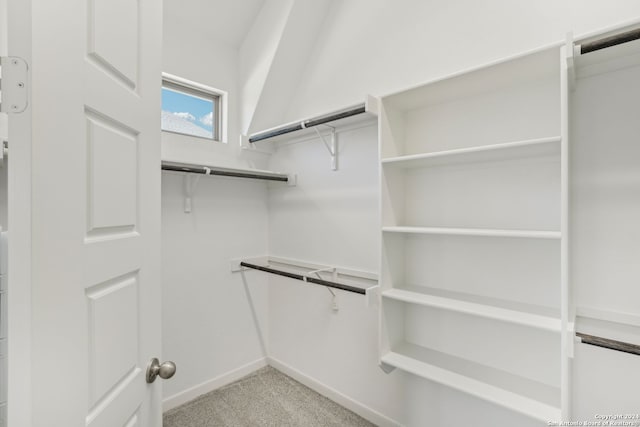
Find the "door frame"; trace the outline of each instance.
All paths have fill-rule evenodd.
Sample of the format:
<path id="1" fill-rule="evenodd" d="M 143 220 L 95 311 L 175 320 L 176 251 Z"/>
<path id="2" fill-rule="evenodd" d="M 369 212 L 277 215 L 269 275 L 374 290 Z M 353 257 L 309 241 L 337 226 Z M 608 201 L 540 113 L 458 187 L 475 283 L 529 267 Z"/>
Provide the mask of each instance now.
<path id="1" fill-rule="evenodd" d="M 9 115 L 9 159 L 6 164 L 8 168 L 8 288 L 7 292 L 8 326 L 8 389 L 7 424 L 14 426 L 32 426 L 31 334 L 31 109 L 30 104 L 23 113 Z M 21 57 L 31 64 L 31 1 L 17 0 L 2 0 L 4 9 L 6 26 L 3 30 L 7 40 L 7 55 Z M 28 87 L 32 84 L 28 75 Z"/>

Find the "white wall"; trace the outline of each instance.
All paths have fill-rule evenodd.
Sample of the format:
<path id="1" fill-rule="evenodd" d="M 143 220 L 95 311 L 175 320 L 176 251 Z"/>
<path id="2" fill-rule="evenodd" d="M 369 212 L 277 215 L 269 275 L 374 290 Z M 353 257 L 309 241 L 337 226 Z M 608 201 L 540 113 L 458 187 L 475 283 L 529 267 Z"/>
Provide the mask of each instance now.
<path id="1" fill-rule="evenodd" d="M 266 317 L 268 290 L 266 277 L 259 275 L 244 283 L 241 275 L 230 273 L 229 259 L 266 253 L 268 232 L 266 184 L 230 178 L 202 177 L 198 185 L 190 214 L 184 213 L 184 199 L 182 193 L 183 175 L 165 171 L 162 182 L 163 344 L 163 357 L 176 363 L 178 368 L 175 377 L 164 383 L 164 397 L 180 400 L 179 394 L 187 392 L 190 399 L 220 383 L 206 384 L 235 370 L 265 357 L 263 345 L 267 339 Z M 204 384 L 193 396 L 188 390 Z"/>
<path id="2" fill-rule="evenodd" d="M 230 272 L 229 263 L 230 258 L 266 254 L 268 239 L 267 184 L 248 180 L 216 177 L 201 177 L 195 191 L 191 214 L 184 213 L 183 175 L 164 171 L 162 179 L 163 358 L 177 362 L 177 375 L 164 383 L 165 410 L 242 375 L 242 368 L 253 369 L 261 364 L 245 366 L 263 358 L 267 330 L 266 317 L 268 290 L 266 276 L 256 276 L 245 286 L 241 276 Z M 240 152 L 238 118 L 238 54 L 236 48 L 207 38 L 187 22 L 179 22 L 165 15 L 164 48 L 164 71 L 185 78 L 228 92 L 228 135 L 227 144 L 163 132 L 162 158 L 168 160 L 218 165 L 265 168 L 264 154 L 253 158 Z"/>
<path id="3" fill-rule="evenodd" d="M 290 11 L 294 4 L 292 0 L 265 2 L 243 42 L 238 52 L 239 56 L 239 70 L 241 78 L 240 97 L 241 104 L 240 108 L 241 112 L 240 128 L 243 134 L 247 134 L 257 107 L 280 41 L 282 36 L 282 32 L 289 16 Z"/>
<path id="4" fill-rule="evenodd" d="M 275 169 L 287 168 L 298 175 L 298 186 L 269 190 L 270 255 L 303 260 L 315 263 L 374 272 L 378 270 L 379 246 L 377 139 L 377 126 L 373 125 L 339 134 L 339 171 L 331 171 L 330 155 L 322 142 L 317 139 L 281 147 L 273 158 L 270 166 Z M 378 367 L 377 344 L 378 313 L 376 308 L 366 308 L 363 295 L 336 290 L 340 310 L 336 313 L 331 310 L 331 296 L 327 289 L 273 276 L 269 278 L 270 288 L 269 301 L 270 357 L 291 368 L 299 371 L 319 382 L 392 419 L 399 420 L 402 416 L 403 375 L 386 376 Z"/>
<path id="5" fill-rule="evenodd" d="M 494 0 L 450 0 L 446 1 L 424 0 L 360 0 L 338 1 L 332 2 L 316 44 L 310 48 L 313 52 L 286 114 L 286 120 L 293 120 L 363 101 L 366 94 L 382 95 L 428 81 L 435 78 L 565 39 L 566 33 L 571 30 L 579 34 L 640 17 L 640 3 L 634 0 L 616 0 L 612 2 L 593 0 L 538 0 L 534 1 Z"/>
<path id="6" fill-rule="evenodd" d="M 354 269 L 377 272 L 379 252 L 378 236 L 379 232 L 378 196 L 377 135 L 376 125 L 373 123 L 366 127 L 338 134 L 339 156 L 339 171 L 332 171 L 330 154 L 322 142 L 317 138 L 281 147 L 271 159 L 270 167 L 275 170 L 287 170 L 298 175 L 297 187 L 272 187 L 269 194 L 270 255 L 303 259 L 322 264 L 331 263 Z"/>
<path id="7" fill-rule="evenodd" d="M 243 133 L 251 133 L 262 130 L 270 123 L 281 121 L 290 99 L 295 91 L 303 70 L 309 58 L 314 53 L 308 49 L 322 33 L 321 27 L 331 0 L 267 0 L 264 4 L 240 48 L 241 96 L 241 128 Z"/>
<path id="8" fill-rule="evenodd" d="M 216 142 L 172 133 L 162 132 L 162 157 L 167 160 L 227 166 L 265 168 L 266 162 L 264 155 L 243 152 L 240 147 L 239 100 L 239 53 L 236 47 L 208 38 L 204 31 L 193 26 L 187 21 L 182 21 L 166 14 L 164 18 L 163 61 L 163 72 L 171 74 L 227 92 L 227 116 L 224 120 L 226 125 L 225 134 L 225 143 Z"/>

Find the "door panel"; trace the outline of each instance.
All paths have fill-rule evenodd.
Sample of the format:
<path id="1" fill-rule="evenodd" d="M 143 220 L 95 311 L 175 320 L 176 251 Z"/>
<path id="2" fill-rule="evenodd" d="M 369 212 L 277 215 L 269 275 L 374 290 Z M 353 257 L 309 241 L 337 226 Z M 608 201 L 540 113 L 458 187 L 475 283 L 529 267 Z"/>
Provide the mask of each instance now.
<path id="1" fill-rule="evenodd" d="M 161 2 L 154 0 L 32 0 L 34 45 L 33 56 L 33 229 L 34 365 L 34 425 L 110 427 L 131 426 L 157 427 L 161 425 L 160 380 L 149 386 L 144 378 L 148 360 L 160 356 L 160 152 Z M 52 20 L 50 16 L 61 16 L 59 10 L 65 10 L 63 19 Z"/>
<path id="2" fill-rule="evenodd" d="M 89 23 L 88 22 L 89 36 L 88 51 L 89 55 L 104 71 L 131 88 L 135 88 L 137 84 L 138 43 L 139 23 L 139 0 L 90 0 Z"/>
<path id="3" fill-rule="evenodd" d="M 138 144 L 136 132 L 96 115 L 92 113 L 87 115 L 88 173 L 88 235 L 111 235 L 134 231 L 137 221 L 138 168 L 137 159 Z"/>
<path id="4" fill-rule="evenodd" d="M 89 338 L 90 406 L 93 407 L 105 397 L 110 391 L 120 388 L 132 374 L 138 374 L 142 370 L 137 365 L 139 358 L 138 340 L 139 328 L 137 319 L 138 305 L 138 285 L 137 274 L 134 273 L 102 283 L 87 289 L 87 297 L 89 301 Z"/>

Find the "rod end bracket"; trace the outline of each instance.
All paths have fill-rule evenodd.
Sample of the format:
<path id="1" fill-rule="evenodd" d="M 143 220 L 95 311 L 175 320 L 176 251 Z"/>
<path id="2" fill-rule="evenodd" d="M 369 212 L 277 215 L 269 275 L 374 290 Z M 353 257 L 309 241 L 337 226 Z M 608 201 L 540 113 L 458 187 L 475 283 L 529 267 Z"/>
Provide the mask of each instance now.
<path id="1" fill-rule="evenodd" d="M 396 369 L 395 367 L 383 362 L 380 362 L 379 366 L 382 371 L 386 374 L 390 374 L 392 372 Z"/>

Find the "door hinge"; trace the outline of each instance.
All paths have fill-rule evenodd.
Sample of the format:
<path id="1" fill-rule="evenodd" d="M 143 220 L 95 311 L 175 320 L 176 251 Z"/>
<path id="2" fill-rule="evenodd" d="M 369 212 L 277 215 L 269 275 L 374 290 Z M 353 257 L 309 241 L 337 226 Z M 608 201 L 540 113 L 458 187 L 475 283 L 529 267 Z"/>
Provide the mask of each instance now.
<path id="1" fill-rule="evenodd" d="M 0 68 L 1 72 L 0 85 L 0 112 L 7 113 L 21 113 L 27 108 L 28 102 L 28 66 L 26 61 L 19 57 L 0 57 Z"/>

